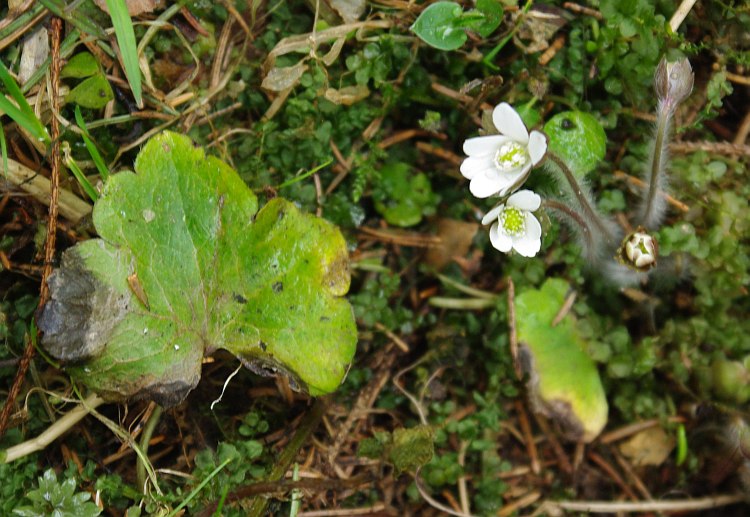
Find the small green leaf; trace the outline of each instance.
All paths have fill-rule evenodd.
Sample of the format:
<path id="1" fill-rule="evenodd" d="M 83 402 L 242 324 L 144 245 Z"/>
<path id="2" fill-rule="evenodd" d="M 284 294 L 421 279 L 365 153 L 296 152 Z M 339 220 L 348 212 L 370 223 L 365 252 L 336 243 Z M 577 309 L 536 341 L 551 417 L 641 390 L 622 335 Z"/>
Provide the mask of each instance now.
<path id="1" fill-rule="evenodd" d="M 221 347 L 235 354 L 247 367 L 261 374 L 288 373 L 293 385 L 317 395 L 334 391 L 343 379 L 356 347 L 357 334 L 351 307 L 343 296 L 349 288 L 348 251 L 340 231 L 324 220 L 302 213 L 289 201 L 277 197 L 258 212 L 256 198 L 230 166 L 194 147 L 188 137 L 167 132 L 150 139 L 134 163 L 137 174 L 124 172 L 111 176 L 94 208 L 93 222 L 101 238 L 80 243 L 64 253 L 61 267 L 50 277 L 51 298 L 38 318 L 44 345 L 51 355 L 71 365 L 70 374 L 108 399 L 151 398 L 168 407 L 180 402 L 199 381 L 203 355 Z"/>
<path id="2" fill-rule="evenodd" d="M 61 78 L 84 78 L 92 76 L 100 71 L 99 64 L 90 52 L 81 52 L 72 57 L 61 70 L 60 75 Z"/>
<path id="3" fill-rule="evenodd" d="M 483 14 L 482 20 L 471 28 L 475 31 L 482 37 L 487 38 L 495 31 L 502 21 L 504 16 L 504 11 L 501 3 L 496 0 L 477 0 L 476 5 L 477 10 Z"/>
<path id="4" fill-rule="evenodd" d="M 108 81 L 102 73 L 98 73 L 86 79 L 79 84 L 69 92 L 65 99 L 66 103 L 74 103 L 85 108 L 96 109 L 102 108 L 115 97 Z"/>
<path id="5" fill-rule="evenodd" d="M 413 226 L 419 223 L 424 215 L 431 215 L 434 211 L 438 198 L 433 192 L 428 177 L 422 173 L 414 173 L 409 165 L 405 163 L 392 163 L 384 166 L 381 171 L 381 178 L 373 194 L 376 209 L 386 220 L 390 224 L 403 227 Z"/>
<path id="6" fill-rule="evenodd" d="M 459 4 L 452 2 L 437 2 L 425 8 L 410 29 L 427 44 L 441 50 L 455 50 L 461 47 L 467 40 L 467 36 L 465 32 L 460 26 L 461 19 L 463 12 Z"/>
<path id="7" fill-rule="evenodd" d="M 522 363 L 529 376 L 529 395 L 536 410 L 557 421 L 568 438 L 579 441 L 590 442 L 601 432 L 607 421 L 608 405 L 598 372 L 593 361 L 585 352 L 585 344 L 578 332 L 572 315 L 568 315 L 553 328 L 552 323 L 563 304 L 569 286 L 564 280 L 551 278 L 544 283 L 540 290 L 527 290 L 517 297 L 515 303 L 518 340 L 522 347 Z"/>
<path id="8" fill-rule="evenodd" d="M 554 153 L 561 157 L 577 177 L 581 178 L 594 169 L 600 160 L 604 158 L 606 150 L 606 135 L 603 128 L 596 118 L 587 113 L 575 111 L 570 111 L 556 114 L 544 125 L 544 132 L 549 136 L 549 151 Z"/>

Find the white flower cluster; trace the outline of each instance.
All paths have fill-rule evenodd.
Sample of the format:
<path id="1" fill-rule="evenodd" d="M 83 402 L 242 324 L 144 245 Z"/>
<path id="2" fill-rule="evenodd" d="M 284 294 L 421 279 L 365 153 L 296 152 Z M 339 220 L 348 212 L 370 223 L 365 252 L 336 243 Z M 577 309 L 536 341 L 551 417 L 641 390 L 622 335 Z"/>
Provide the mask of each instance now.
<path id="1" fill-rule="evenodd" d="M 510 196 L 487 213 L 482 220 L 482 224 L 490 224 L 490 241 L 495 248 L 506 253 L 513 249 L 524 257 L 534 257 L 541 247 L 541 225 L 532 212 L 538 210 L 541 204 L 541 197 L 529 190 L 516 191 L 527 179 L 533 167 L 540 163 L 547 151 L 547 138 L 543 133 L 536 131 L 529 132 L 517 112 L 508 103 L 501 103 L 493 109 L 492 120 L 500 134 L 471 138 L 465 141 L 463 148 L 468 157 L 462 162 L 460 169 L 463 176 L 470 180 L 470 191 L 474 196 L 481 198 Z"/>

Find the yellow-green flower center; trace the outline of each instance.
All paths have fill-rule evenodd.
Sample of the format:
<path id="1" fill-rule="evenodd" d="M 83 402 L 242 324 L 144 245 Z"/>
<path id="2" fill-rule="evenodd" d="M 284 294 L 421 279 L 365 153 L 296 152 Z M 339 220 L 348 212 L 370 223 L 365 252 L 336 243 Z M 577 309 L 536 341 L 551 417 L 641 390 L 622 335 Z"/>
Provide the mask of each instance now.
<path id="1" fill-rule="evenodd" d="M 505 233 L 511 236 L 517 236 L 523 234 L 525 230 L 525 219 L 524 214 L 520 209 L 513 207 L 505 207 L 499 218 L 499 223 Z"/>
<path id="2" fill-rule="evenodd" d="M 502 171 L 507 171 L 521 167 L 527 163 L 529 159 L 528 153 L 525 147 L 518 143 L 513 141 L 502 144 L 496 154 L 495 161 L 498 168 Z"/>

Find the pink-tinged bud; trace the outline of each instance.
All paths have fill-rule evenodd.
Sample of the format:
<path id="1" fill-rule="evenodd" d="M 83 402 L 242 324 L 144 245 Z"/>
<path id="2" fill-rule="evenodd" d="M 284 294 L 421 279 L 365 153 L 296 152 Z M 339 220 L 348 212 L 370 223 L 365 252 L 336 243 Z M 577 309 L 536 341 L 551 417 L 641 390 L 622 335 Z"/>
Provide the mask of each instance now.
<path id="1" fill-rule="evenodd" d="M 644 231 L 643 227 L 639 227 L 636 231 L 627 236 L 624 240 L 618 252 L 618 258 L 620 262 L 631 268 L 641 272 L 645 272 L 656 266 L 658 255 L 658 247 L 656 239 Z"/>
<path id="2" fill-rule="evenodd" d="M 689 96 L 692 91 L 694 82 L 694 74 L 687 58 L 682 59 L 674 62 L 669 62 L 663 56 L 655 72 L 655 90 L 659 98 L 673 106 L 675 106 Z"/>

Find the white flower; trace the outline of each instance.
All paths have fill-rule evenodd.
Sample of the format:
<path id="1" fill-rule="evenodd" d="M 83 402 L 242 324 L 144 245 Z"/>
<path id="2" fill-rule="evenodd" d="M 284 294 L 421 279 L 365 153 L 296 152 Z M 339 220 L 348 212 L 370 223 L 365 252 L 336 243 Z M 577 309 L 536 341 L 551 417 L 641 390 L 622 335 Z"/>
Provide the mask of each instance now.
<path id="1" fill-rule="evenodd" d="M 541 202 L 540 196 L 529 190 L 521 190 L 510 196 L 505 204 L 500 204 L 488 212 L 482 219 L 482 224 L 486 225 L 493 221 L 489 234 L 492 245 L 500 251 L 507 253 L 513 248 L 521 255 L 525 257 L 533 257 L 539 252 L 541 245 L 541 224 L 531 212 L 539 209 Z"/>
<path id="2" fill-rule="evenodd" d="M 471 138 L 465 141 L 463 149 L 468 156 L 462 163 L 460 169 L 463 176 L 470 180 L 470 192 L 478 198 L 486 198 L 495 195 L 503 196 L 519 187 L 527 177 L 532 167 L 537 165 L 545 155 L 547 148 L 547 140 L 545 135 L 537 130 L 529 133 L 517 112 L 508 103 L 502 103 L 495 107 L 492 116 L 493 123 L 501 134 Z"/>

